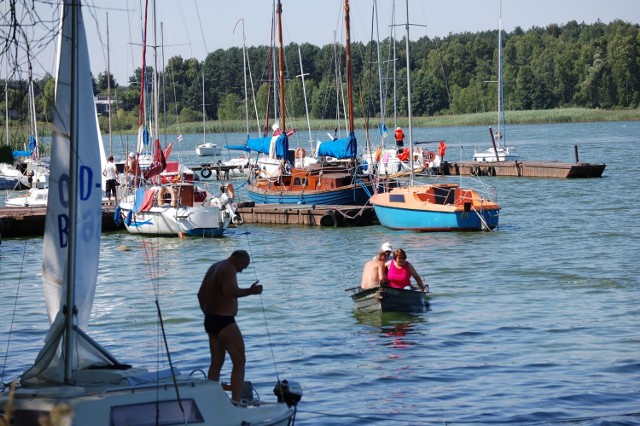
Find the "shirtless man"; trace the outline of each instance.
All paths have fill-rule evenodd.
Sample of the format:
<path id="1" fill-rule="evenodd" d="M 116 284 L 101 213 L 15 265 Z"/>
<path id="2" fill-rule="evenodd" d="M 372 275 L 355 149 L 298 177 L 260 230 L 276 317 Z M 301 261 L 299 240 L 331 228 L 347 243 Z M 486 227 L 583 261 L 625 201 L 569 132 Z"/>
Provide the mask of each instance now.
<path id="1" fill-rule="evenodd" d="M 211 362 L 208 374 L 208 380 L 219 381 L 221 369 L 225 360 L 225 353 L 229 353 L 233 365 L 231 375 L 231 382 L 232 400 L 239 402 L 244 381 L 245 367 L 245 348 L 242 334 L 234 318 L 238 311 L 238 298 L 262 293 L 263 288 L 257 281 L 252 284 L 250 288 L 239 288 L 236 275 L 244 270 L 250 263 L 249 254 L 243 250 L 236 250 L 228 258 L 211 265 L 204 277 L 198 294 L 198 298 L 201 309 L 205 315 L 204 326 L 209 338 Z"/>
<path id="2" fill-rule="evenodd" d="M 387 280 L 385 270 L 385 263 L 386 255 L 385 251 L 379 250 L 373 260 L 371 260 L 365 263 L 362 275 L 361 286 L 362 289 L 369 289 L 378 286 L 382 282 L 386 282 Z"/>

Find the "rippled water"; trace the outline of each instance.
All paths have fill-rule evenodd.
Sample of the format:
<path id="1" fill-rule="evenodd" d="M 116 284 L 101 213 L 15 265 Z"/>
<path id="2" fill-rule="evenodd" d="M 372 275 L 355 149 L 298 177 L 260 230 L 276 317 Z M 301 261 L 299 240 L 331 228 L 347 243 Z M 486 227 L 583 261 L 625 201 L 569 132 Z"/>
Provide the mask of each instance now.
<path id="1" fill-rule="evenodd" d="M 421 234 L 391 231 L 379 226 L 336 229 L 248 225 L 221 239 L 157 239 L 114 233 L 104 235 L 100 276 L 90 334 L 124 362 L 142 364 L 152 369 L 165 367 L 154 300 L 158 296 L 174 363 L 183 371 L 207 368 L 208 350 L 195 295 L 208 265 L 238 247 L 251 251 L 253 265 L 239 277 L 243 286 L 258 278 L 266 288 L 262 296 L 241 299 L 238 320 L 247 344 L 248 376 L 265 399 L 272 399 L 271 390 L 277 378 L 300 381 L 304 389 L 296 424 L 327 425 L 551 423 L 602 424 L 640 424 L 640 335 L 639 331 L 640 245 L 637 207 L 640 171 L 640 122 L 509 126 L 509 137 L 523 158 L 572 161 L 574 144 L 579 145 L 581 161 L 608 163 L 602 179 L 570 180 L 486 178 L 482 181 L 497 186 L 502 208 L 499 231 L 491 233 L 453 233 Z M 5 240 L 0 247 L 0 289 L 4 303 L 1 314 L 0 354 L 8 354 L 3 370 L 4 382 L 21 372 L 35 356 L 45 332 L 46 319 L 39 281 L 42 240 L 34 238 Z M 355 315 L 347 289 L 358 284 L 362 265 L 387 240 L 402 248 L 432 288 L 427 314 Z M 448 140 L 448 156 L 455 157 L 461 144 L 464 158 L 470 158 L 475 140 L 485 140 L 486 128 L 417 129 L 416 138 Z M 123 244 L 131 251 L 117 250 Z M 228 378 L 230 364 L 222 375 Z"/>

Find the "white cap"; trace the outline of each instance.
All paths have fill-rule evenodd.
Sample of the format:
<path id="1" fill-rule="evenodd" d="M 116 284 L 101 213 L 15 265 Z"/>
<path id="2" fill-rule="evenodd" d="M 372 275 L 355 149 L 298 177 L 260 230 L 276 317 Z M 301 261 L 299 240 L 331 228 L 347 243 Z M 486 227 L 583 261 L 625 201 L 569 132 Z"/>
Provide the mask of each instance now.
<path id="1" fill-rule="evenodd" d="M 130 152 L 129 155 L 129 157 L 135 157 L 135 153 L 134 152 Z"/>
<path id="2" fill-rule="evenodd" d="M 396 130 L 402 130 L 401 127 L 397 127 Z"/>
<path id="3" fill-rule="evenodd" d="M 393 251 L 393 248 L 391 243 L 390 242 L 386 242 L 381 246 L 381 250 L 386 252 L 387 251 Z"/>

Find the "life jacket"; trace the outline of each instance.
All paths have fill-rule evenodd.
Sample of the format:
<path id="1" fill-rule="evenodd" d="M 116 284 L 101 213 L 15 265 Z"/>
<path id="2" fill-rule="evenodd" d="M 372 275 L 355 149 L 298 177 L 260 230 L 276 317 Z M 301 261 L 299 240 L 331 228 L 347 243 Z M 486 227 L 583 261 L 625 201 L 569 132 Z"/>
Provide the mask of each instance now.
<path id="1" fill-rule="evenodd" d="M 396 130 L 395 131 L 395 140 L 398 141 L 403 141 L 404 139 L 404 134 L 402 130 L 403 129 L 398 129 Z"/>

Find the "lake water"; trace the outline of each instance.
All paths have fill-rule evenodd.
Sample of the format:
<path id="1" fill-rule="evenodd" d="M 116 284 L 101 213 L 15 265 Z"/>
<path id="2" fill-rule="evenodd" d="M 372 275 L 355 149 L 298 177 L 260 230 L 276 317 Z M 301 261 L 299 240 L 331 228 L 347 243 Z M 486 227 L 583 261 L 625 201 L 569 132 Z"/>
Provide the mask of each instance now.
<path id="1" fill-rule="evenodd" d="M 640 424 L 640 277 L 640 229 L 637 211 L 640 192 L 640 122 L 606 123 L 508 126 L 508 139 L 524 159 L 572 161 L 576 144 L 582 161 L 607 163 L 603 178 L 579 180 L 484 178 L 482 182 L 497 186 L 501 207 L 500 230 L 490 233 L 447 233 L 425 234 L 392 231 L 380 226 L 345 228 L 315 228 L 249 225 L 231 231 L 222 239 L 143 238 L 122 232 L 103 234 L 99 284 L 89 333 L 122 361 L 154 369 L 166 367 L 154 299 L 159 300 L 174 364 L 183 371 L 208 368 L 208 348 L 195 295 L 207 266 L 236 249 L 248 249 L 254 261 L 239 278 L 242 287 L 259 278 L 264 287 L 263 296 L 242 298 L 237 320 L 246 338 L 247 374 L 265 400 L 274 400 L 271 392 L 277 377 L 300 382 L 305 392 L 297 413 L 298 425 L 487 424 L 505 423 L 602 425 L 607 424 Z M 0 248 L 0 289 L 4 306 L 0 313 L 0 357 L 4 382 L 22 372 L 35 357 L 44 336 L 47 321 L 39 282 L 42 238 L 4 239 Z M 406 250 L 410 260 L 430 285 L 429 310 L 423 314 L 356 315 L 347 288 L 358 285 L 362 266 L 386 240 Z M 416 140 L 447 140 L 447 158 L 471 158 L 474 143 L 489 140 L 486 127 L 416 129 Z M 201 162 L 192 152 L 199 136 L 186 137 L 175 152 L 191 165 Z M 223 379 L 229 380 L 230 361 L 223 369 Z M 131 250 L 117 250 L 123 244 Z"/>

